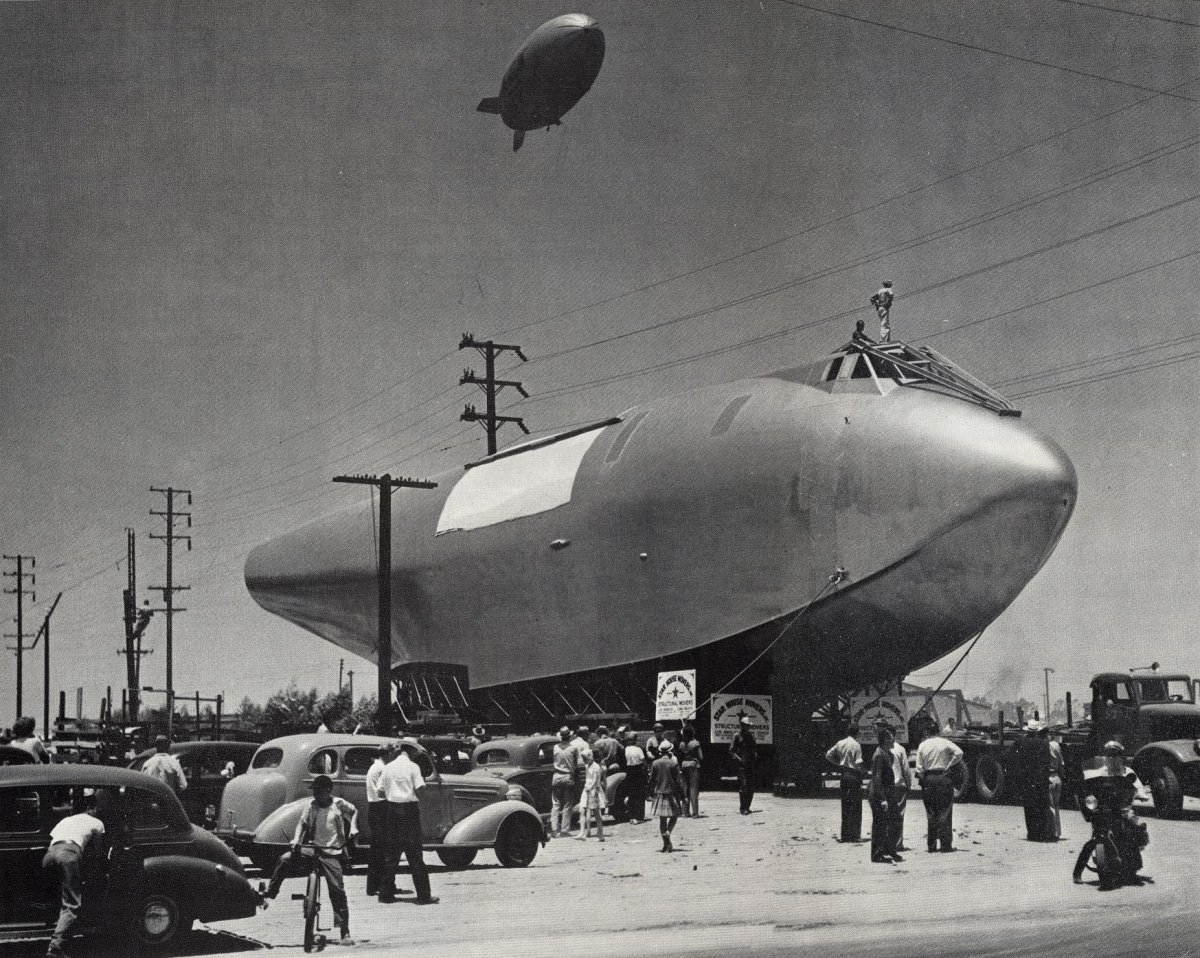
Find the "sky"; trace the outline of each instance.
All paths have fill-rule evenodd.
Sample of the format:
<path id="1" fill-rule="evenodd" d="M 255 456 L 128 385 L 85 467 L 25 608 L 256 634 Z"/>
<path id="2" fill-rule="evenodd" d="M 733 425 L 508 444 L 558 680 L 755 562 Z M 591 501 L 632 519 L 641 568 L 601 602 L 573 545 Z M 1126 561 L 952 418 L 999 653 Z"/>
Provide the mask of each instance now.
<path id="1" fill-rule="evenodd" d="M 191 490 L 191 550 L 178 545 L 174 667 L 177 692 L 261 700 L 285 685 L 336 689 L 340 662 L 370 691 L 374 667 L 257 608 L 241 577 L 253 546 L 369 494 L 330 480 L 343 472 L 430 476 L 481 455 L 483 430 L 457 416 L 479 393 L 457 380 L 478 358 L 456 349 L 463 331 L 521 345 L 530 361 L 501 363 L 532 395 L 506 394 L 505 410 L 537 431 L 604 417 L 652 397 L 796 364 L 842 344 L 883 277 L 896 282 L 895 335 L 933 346 L 1019 403 L 1026 421 L 1058 441 L 1079 471 L 1079 505 L 1055 554 L 949 681 L 972 695 L 1041 700 L 1048 667 L 1054 694 L 1084 695 L 1092 672 L 1150 664 L 1200 670 L 1190 632 L 1196 617 L 1197 388 L 1200 173 L 1200 9 L 1193 1 L 835 2 L 591 2 L 607 43 L 597 83 L 556 129 L 531 133 L 518 154 L 498 117 L 477 113 L 527 34 L 565 9 L 542 2 L 236 2 L 0 4 L 0 553 L 36 557 L 36 599 L 23 607 L 29 633 L 62 591 L 52 622 L 52 688 L 83 688 L 86 713 L 124 682 L 121 609 L 127 527 L 136 530 L 139 601 L 165 580 L 161 486 Z M 150 624 L 142 684 L 163 687 L 163 617 Z M 26 656 L 24 713 L 41 716 L 41 647 Z M 15 716 L 15 654 L 0 669 L 0 717 Z M 934 685 L 954 663 L 949 658 L 912 677 Z M 16 596 L 0 595 L 6 632 L 15 632 Z"/>

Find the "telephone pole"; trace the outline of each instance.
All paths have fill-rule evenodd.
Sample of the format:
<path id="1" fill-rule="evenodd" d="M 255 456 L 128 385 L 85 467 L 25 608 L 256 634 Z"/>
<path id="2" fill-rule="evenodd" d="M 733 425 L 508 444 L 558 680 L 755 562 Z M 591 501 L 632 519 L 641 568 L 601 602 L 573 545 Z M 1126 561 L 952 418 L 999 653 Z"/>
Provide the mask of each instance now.
<path id="1" fill-rule="evenodd" d="M 164 540 L 166 545 L 166 569 L 165 586 L 150 587 L 156 591 L 162 591 L 166 618 L 166 687 L 167 699 L 167 737 L 173 737 L 174 699 L 173 670 L 173 615 L 187 609 L 174 607 L 174 592 L 187 590 L 191 587 L 175 585 L 173 577 L 173 545 L 176 540 L 186 541 L 188 551 L 191 551 L 191 535 L 180 535 L 175 533 L 175 523 L 180 519 L 185 519 L 187 527 L 191 527 L 191 513 L 178 511 L 175 506 L 175 496 L 186 496 L 187 506 L 192 504 L 191 490 L 151 487 L 150 491 L 162 493 L 166 498 L 166 510 L 150 510 L 150 514 L 162 517 L 166 524 L 166 533 L 162 535 L 151 534 L 149 538 Z"/>
<path id="2" fill-rule="evenodd" d="M 333 481 L 339 483 L 370 485 L 378 489 L 380 502 L 378 557 L 378 600 L 377 617 L 378 639 L 376 648 L 378 676 L 377 734 L 387 736 L 392 732 L 391 690 L 392 647 L 391 642 L 391 497 L 393 489 L 398 487 L 427 489 L 436 488 L 437 483 L 400 477 L 394 479 L 389 473 L 381 476 L 336 476 Z"/>
<path id="3" fill-rule="evenodd" d="M 29 651 L 36 648 L 39 640 L 44 638 L 43 652 L 44 672 L 43 703 L 43 733 L 48 741 L 50 737 L 49 702 L 50 698 L 50 624 L 51 618 L 62 596 L 61 591 L 56 597 L 48 610 L 32 644 L 28 647 Z"/>
<path id="4" fill-rule="evenodd" d="M 1043 669 L 1045 680 L 1045 706 L 1044 721 L 1049 723 L 1050 709 L 1049 675 L 1056 671 L 1052 668 L 1046 667 Z"/>
<path id="5" fill-rule="evenodd" d="M 136 559 L 134 530 L 127 527 L 127 560 L 128 584 L 122 595 L 124 614 L 125 648 L 117 652 L 127 657 L 127 686 L 125 719 L 131 723 L 137 723 L 140 707 L 140 670 L 142 656 L 152 654 L 152 650 L 142 650 L 142 637 L 155 610 L 150 609 L 147 602 L 146 607 L 140 610 L 136 609 Z"/>
<path id="6" fill-rule="evenodd" d="M 525 399 L 530 397 L 520 382 L 513 380 L 497 380 L 495 376 L 495 357 L 506 351 L 513 351 L 523 362 L 527 360 L 520 347 L 515 345 L 499 344 L 492 341 L 477 342 L 471 333 L 464 333 L 458 349 L 474 348 L 485 358 L 486 374 L 481 380 L 472 369 L 465 369 L 459 384 L 477 384 L 486 396 L 486 413 L 479 414 L 473 404 L 467 404 L 460 418 L 464 421 L 482 422 L 487 436 L 488 456 L 497 452 L 497 434 L 504 423 L 516 423 L 526 435 L 530 432 L 521 417 L 499 416 L 496 410 L 496 397 L 505 386 L 515 387 Z"/>
<path id="7" fill-rule="evenodd" d="M 4 634 L 4 638 L 16 638 L 16 645 L 7 649 L 16 653 L 16 717 L 21 718 L 23 710 L 23 653 L 33 647 L 24 645 L 23 614 L 25 591 L 25 580 L 29 579 L 29 585 L 34 586 L 36 582 L 35 573 L 23 571 L 26 560 L 30 569 L 35 568 L 36 558 L 19 554 L 14 556 L 4 555 L 3 560 L 15 562 L 15 571 L 2 573 L 6 577 L 16 579 L 14 588 L 3 590 L 7 594 L 15 594 L 17 598 L 17 614 L 14 620 L 17 626 L 16 634 Z M 30 591 L 31 601 L 36 602 L 36 593 Z"/>

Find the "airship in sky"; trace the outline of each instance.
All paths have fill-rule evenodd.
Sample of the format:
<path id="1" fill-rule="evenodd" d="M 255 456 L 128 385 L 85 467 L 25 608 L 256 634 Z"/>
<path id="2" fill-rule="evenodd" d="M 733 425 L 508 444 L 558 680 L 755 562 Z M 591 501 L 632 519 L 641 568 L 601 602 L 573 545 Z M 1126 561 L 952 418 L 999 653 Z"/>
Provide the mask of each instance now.
<path id="1" fill-rule="evenodd" d="M 483 98 L 477 107 L 477 111 L 500 115 L 505 125 L 514 130 L 513 151 L 520 149 L 526 131 L 559 124 L 562 118 L 590 89 L 602 65 L 605 48 L 604 35 L 592 18 L 583 14 L 572 13 L 556 17 L 537 28 L 520 47 L 502 78 L 500 96 Z"/>
<path id="2" fill-rule="evenodd" d="M 1048 559 L 1069 520 L 1076 498 L 1076 472 L 1064 452 L 995 392 L 933 350 L 894 344 L 850 346 L 794 369 L 704 387 L 639 405 L 609 419 L 515 445 L 439 477 L 436 490 L 398 490 L 394 498 L 392 625 L 395 675 L 433 663 L 454 671 L 462 703 L 493 721 L 515 721 L 521 707 L 552 713 L 653 709 L 642 693 L 661 669 L 696 668 L 699 701 L 736 678 L 734 689 L 772 691 L 782 700 L 807 702 L 915 671 L 969 641 L 1004 611 Z M 358 655 L 373 659 L 376 635 L 375 515 L 366 504 L 314 522 L 253 549 L 244 568 L 248 588 L 260 606 Z"/>

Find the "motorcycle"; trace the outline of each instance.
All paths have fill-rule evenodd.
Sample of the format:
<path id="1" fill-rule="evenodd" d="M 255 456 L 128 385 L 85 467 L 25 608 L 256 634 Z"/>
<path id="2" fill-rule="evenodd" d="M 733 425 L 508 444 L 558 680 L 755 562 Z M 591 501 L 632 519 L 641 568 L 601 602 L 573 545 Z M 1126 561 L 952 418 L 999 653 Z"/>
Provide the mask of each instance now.
<path id="1" fill-rule="evenodd" d="M 1136 873 L 1144 866 L 1141 851 L 1148 843 L 1148 831 L 1131 807 L 1136 790 L 1135 777 L 1132 772 L 1114 775 L 1100 769 L 1085 771 L 1080 809 L 1082 816 L 1092 827 L 1092 836 L 1083 846 L 1076 861 L 1073 873 L 1073 882 L 1080 884 L 1085 870 L 1097 873 L 1101 890 L 1111 890 L 1123 884 L 1139 885 L 1143 882 Z"/>

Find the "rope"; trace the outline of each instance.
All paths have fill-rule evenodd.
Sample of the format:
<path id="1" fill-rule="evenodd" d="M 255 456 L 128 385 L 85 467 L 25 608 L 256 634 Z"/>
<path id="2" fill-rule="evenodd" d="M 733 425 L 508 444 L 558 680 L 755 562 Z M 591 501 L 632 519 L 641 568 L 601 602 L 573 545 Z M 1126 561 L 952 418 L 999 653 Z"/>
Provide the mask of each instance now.
<path id="1" fill-rule="evenodd" d="M 780 641 L 791 628 L 811 606 L 821 599 L 827 590 L 840 584 L 846 577 L 846 570 L 840 566 L 835 568 L 834 573 L 829 576 L 827 581 L 814 598 L 800 608 L 780 631 L 778 635 L 769 643 L 744 667 L 704 702 L 697 705 L 695 709 L 681 721 L 688 721 L 695 718 L 705 706 L 710 705 L 713 697 L 724 692 Z"/>

